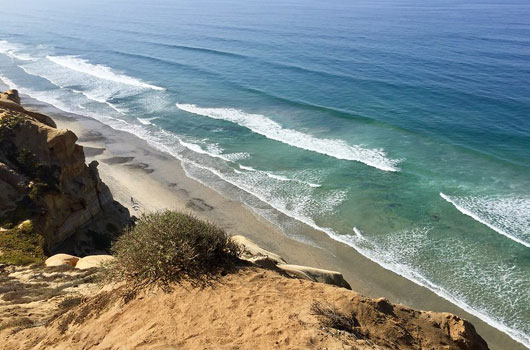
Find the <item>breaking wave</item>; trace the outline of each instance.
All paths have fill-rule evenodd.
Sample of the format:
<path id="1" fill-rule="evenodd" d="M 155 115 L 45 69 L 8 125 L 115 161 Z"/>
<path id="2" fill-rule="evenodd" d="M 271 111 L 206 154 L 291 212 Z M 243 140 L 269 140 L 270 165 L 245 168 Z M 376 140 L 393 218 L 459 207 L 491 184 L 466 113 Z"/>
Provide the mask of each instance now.
<path id="1" fill-rule="evenodd" d="M 442 198 L 453 205 L 457 210 L 466 215 L 483 224 L 500 234 L 507 237 L 512 240 L 527 247 L 530 247 L 530 198 L 520 197 L 474 197 L 468 196 L 464 197 L 450 196 L 440 193 Z"/>
<path id="2" fill-rule="evenodd" d="M 250 114 L 236 109 L 228 108 L 204 108 L 191 104 L 177 104 L 178 108 L 189 113 L 232 122 L 247 128 L 256 133 L 277 141 L 299 148 L 330 156 L 338 159 L 345 160 L 357 161 L 384 171 L 388 171 L 395 172 L 400 170 L 397 166 L 399 160 L 389 159 L 383 150 L 364 148 L 358 145 L 349 145 L 344 140 L 334 139 L 318 138 L 312 135 L 295 130 L 284 128 L 278 123 L 262 115 L 256 114 Z"/>

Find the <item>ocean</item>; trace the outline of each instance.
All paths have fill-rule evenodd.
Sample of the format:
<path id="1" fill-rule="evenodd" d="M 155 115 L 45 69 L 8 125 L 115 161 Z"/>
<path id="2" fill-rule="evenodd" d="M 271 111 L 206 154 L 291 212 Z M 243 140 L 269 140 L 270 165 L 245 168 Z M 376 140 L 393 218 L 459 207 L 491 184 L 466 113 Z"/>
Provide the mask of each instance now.
<path id="1" fill-rule="evenodd" d="M 345 0 L 155 1 L 126 0 L 73 2 L 60 0 L 28 1 L 11 2 L 0 11 L 0 80 L 22 92 L 66 111 L 94 118 L 117 129 L 128 131 L 182 161 L 186 174 L 244 203 L 256 212 L 284 229 L 285 234 L 309 244 L 315 243 L 302 235 L 306 224 L 343 243 L 387 269 L 431 290 L 530 348 L 530 5 L 529 1 L 473 0 Z"/>

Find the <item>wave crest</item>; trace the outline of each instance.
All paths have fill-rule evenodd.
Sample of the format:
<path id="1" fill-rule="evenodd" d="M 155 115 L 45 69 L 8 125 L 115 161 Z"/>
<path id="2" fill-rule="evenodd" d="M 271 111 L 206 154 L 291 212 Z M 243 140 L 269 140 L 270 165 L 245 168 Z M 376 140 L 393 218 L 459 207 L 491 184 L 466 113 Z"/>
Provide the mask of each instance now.
<path id="1" fill-rule="evenodd" d="M 383 150 L 377 149 L 370 149 L 364 148 L 358 145 L 349 145 L 344 140 L 320 138 L 294 130 L 284 128 L 278 123 L 262 115 L 256 114 L 250 114 L 236 109 L 228 108 L 204 108 L 191 104 L 177 104 L 178 108 L 189 113 L 232 122 L 249 129 L 256 133 L 291 146 L 311 151 L 343 160 L 357 161 L 384 171 L 394 172 L 399 171 L 398 164 L 401 160 L 389 159 Z"/>
<path id="2" fill-rule="evenodd" d="M 48 60 L 58 65 L 68 69 L 102 79 L 125 84 L 138 87 L 149 89 L 162 91 L 165 90 L 164 88 L 144 82 L 139 79 L 115 72 L 109 67 L 99 64 L 93 64 L 84 59 L 74 56 L 45 56 Z"/>
<path id="3" fill-rule="evenodd" d="M 518 197 L 474 197 L 468 196 L 464 197 L 450 196 L 440 193 L 442 198 L 453 205 L 457 210 L 501 234 L 518 243 L 530 248 L 530 198 Z"/>

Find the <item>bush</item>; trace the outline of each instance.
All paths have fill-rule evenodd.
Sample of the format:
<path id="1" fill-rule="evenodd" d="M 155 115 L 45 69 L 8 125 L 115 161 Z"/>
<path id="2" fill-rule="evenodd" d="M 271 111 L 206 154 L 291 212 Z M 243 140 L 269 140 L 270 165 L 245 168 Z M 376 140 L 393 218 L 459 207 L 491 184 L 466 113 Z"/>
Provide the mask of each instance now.
<path id="1" fill-rule="evenodd" d="M 42 263 L 46 259 L 43 248 L 44 242 L 43 237 L 34 231 L 32 223 L 28 220 L 14 228 L 0 232 L 0 264 L 17 265 L 25 265 L 37 263 Z"/>
<path id="2" fill-rule="evenodd" d="M 113 251 L 116 258 L 114 263 L 108 266 L 108 276 L 113 279 L 132 281 L 134 289 L 141 286 L 155 283 L 167 288 L 172 283 L 186 279 L 194 283 L 202 283 L 207 282 L 220 273 L 224 273 L 233 268 L 239 256 L 239 246 L 233 242 L 225 232 L 212 224 L 198 219 L 188 214 L 170 211 L 166 211 L 141 216 L 134 227 L 126 230 L 113 246 Z"/>

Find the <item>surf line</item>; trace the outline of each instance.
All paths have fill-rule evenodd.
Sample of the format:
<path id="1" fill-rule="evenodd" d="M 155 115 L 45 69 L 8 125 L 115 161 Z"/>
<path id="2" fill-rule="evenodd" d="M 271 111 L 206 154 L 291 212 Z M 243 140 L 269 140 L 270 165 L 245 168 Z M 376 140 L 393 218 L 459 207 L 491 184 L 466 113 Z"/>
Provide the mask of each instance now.
<path id="1" fill-rule="evenodd" d="M 448 196 L 441 192 L 440 191 L 440 196 L 445 200 L 450 203 L 459 211 L 463 214 L 468 216 L 480 223 L 486 226 L 500 234 L 520 244 L 530 248 L 530 243 L 526 242 L 523 240 L 513 235 L 506 232 L 500 228 L 488 222 L 477 215 L 471 211 L 463 207 L 458 204 Z"/>

